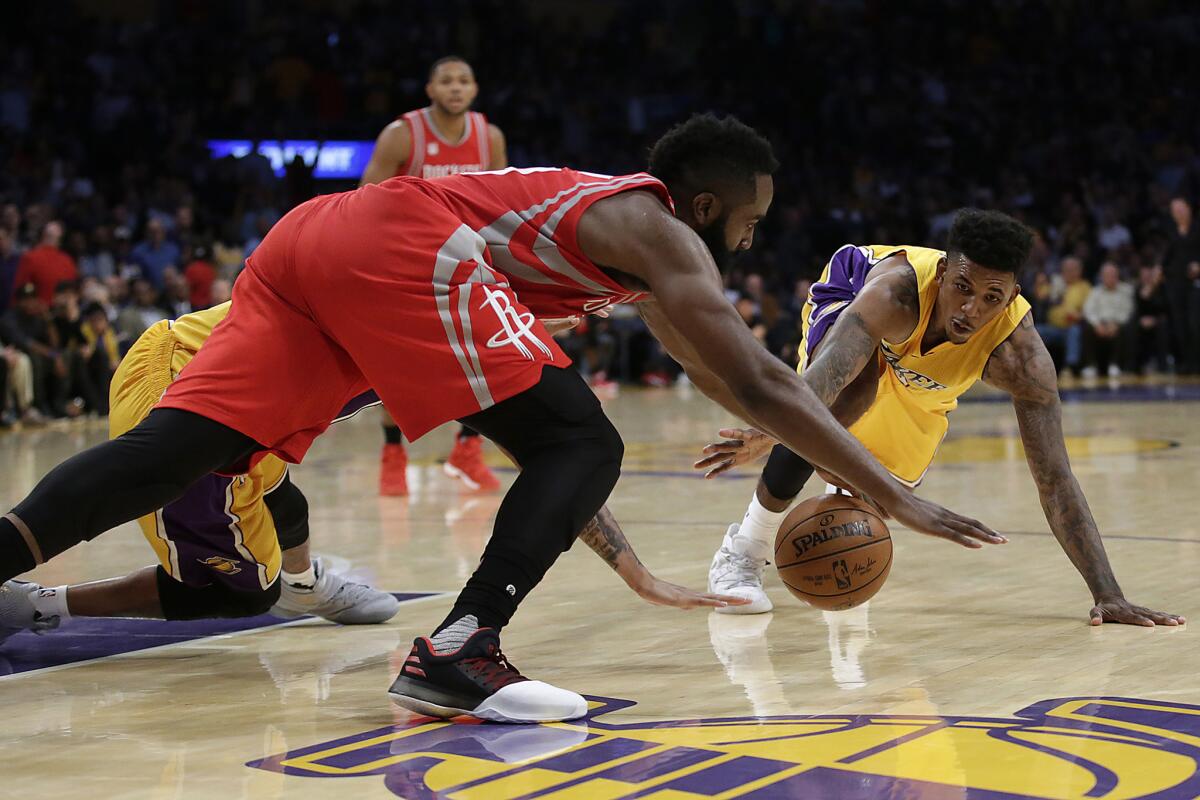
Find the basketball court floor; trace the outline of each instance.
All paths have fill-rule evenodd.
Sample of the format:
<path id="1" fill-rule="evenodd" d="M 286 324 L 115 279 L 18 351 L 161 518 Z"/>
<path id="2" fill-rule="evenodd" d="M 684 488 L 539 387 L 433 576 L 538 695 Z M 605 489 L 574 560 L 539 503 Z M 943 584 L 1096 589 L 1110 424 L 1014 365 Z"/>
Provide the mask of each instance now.
<path id="1" fill-rule="evenodd" d="M 411 499 L 377 498 L 377 418 L 365 414 L 325 435 L 293 477 L 311 499 L 314 548 L 405 600 L 396 619 L 380 627 L 340 628 L 317 620 L 190 623 L 73 621 L 51 635 L 18 634 L 0 648 L 0 797 L 177 798 L 652 798 L 662 800 L 693 798 L 1192 798 L 1200 795 L 1200 523 L 1200 385 L 1154 385 L 1076 392 L 1063 410 L 1070 451 L 1126 595 L 1135 602 L 1193 618 L 1185 628 L 1088 627 L 1089 594 L 1048 530 L 1021 454 L 1011 407 L 986 396 L 962 405 L 922 493 L 1008 533 L 1011 544 L 972 551 L 893 527 L 897 559 L 885 588 L 865 607 L 833 614 L 802 607 L 768 574 L 773 614 L 736 617 L 647 606 L 582 544 L 563 557 L 504 634 L 505 651 L 523 672 L 589 695 L 593 708 L 587 720 L 540 727 L 434 722 L 392 707 L 385 693 L 411 640 L 439 621 L 482 550 L 500 497 L 466 495 L 438 469 L 451 432 L 442 429 L 412 448 Z M 629 445 L 625 468 L 611 505 L 644 562 L 661 577 L 700 588 L 725 527 L 743 514 L 757 470 L 706 483 L 691 474 L 690 462 L 728 416 L 684 389 L 625 391 L 605 404 Z M 9 508 L 58 460 L 103 437 L 103 425 L 94 422 L 0 436 L 0 507 Z M 31 578 L 50 585 L 103 577 L 150 563 L 152 552 L 131 524 L 41 567 Z"/>

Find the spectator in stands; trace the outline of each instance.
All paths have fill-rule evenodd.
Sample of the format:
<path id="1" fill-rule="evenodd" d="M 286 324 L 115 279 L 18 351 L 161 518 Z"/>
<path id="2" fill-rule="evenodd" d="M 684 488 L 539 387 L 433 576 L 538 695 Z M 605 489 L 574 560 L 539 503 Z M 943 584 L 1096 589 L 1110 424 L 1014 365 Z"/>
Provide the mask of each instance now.
<path id="1" fill-rule="evenodd" d="M 166 310 L 169 318 L 175 319 L 190 313 L 194 310 L 189 300 L 191 291 L 188 282 L 176 269 L 172 268 L 163 274 L 165 287 L 161 297 L 161 303 Z"/>
<path id="2" fill-rule="evenodd" d="M 1109 377 L 1119 377 L 1126 349 L 1128 325 L 1135 311 L 1134 292 L 1132 286 L 1120 280 L 1120 270 L 1117 264 L 1107 260 L 1101 267 L 1098 284 L 1088 294 L 1083 308 L 1084 324 L 1084 342 L 1087 366 L 1084 371 L 1086 377 L 1094 377 L 1097 369 L 1106 371 Z"/>
<path id="3" fill-rule="evenodd" d="M 113 230 L 113 253 L 115 265 L 114 274 L 126 282 L 142 275 L 142 269 L 133 258 L 132 238 L 130 229 L 123 225 L 116 225 Z"/>
<path id="4" fill-rule="evenodd" d="M 9 202 L 0 207 L 0 229 L 7 231 L 15 249 L 19 250 L 19 246 L 21 227 L 21 215 L 20 208 L 14 203 Z"/>
<path id="5" fill-rule="evenodd" d="M 144 278 L 139 278 L 133 281 L 131 291 L 132 301 L 119 313 L 116 326 L 119 338 L 125 342 L 132 343 L 149 327 L 160 320 L 167 319 L 169 315 L 159 302 L 158 293 L 150 282 Z"/>
<path id="6" fill-rule="evenodd" d="M 1050 296 L 1046 322 L 1038 326 L 1038 331 L 1052 352 L 1061 352 L 1061 371 L 1071 375 L 1079 369 L 1082 358 L 1082 348 L 1083 332 L 1081 326 L 1083 308 L 1091 289 L 1083 275 L 1083 263 L 1078 257 L 1070 256 L 1061 261 L 1062 294 Z"/>
<path id="7" fill-rule="evenodd" d="M 168 240 L 163 222 L 155 216 L 147 221 L 145 228 L 145 239 L 134 247 L 131 254 L 132 259 L 141 269 L 143 278 L 149 280 L 154 289 L 164 289 L 164 274 L 168 267 L 176 267 L 180 266 L 180 249 L 175 243 Z"/>
<path id="8" fill-rule="evenodd" d="M 192 308 L 197 309 L 205 309 L 213 305 L 212 296 L 212 286 L 216 276 L 216 269 L 209 259 L 208 248 L 201 246 L 194 248 L 192 260 L 186 266 L 183 274 L 189 288 L 189 301 Z"/>
<path id="9" fill-rule="evenodd" d="M 1132 237 L 1128 228 L 1122 224 L 1113 211 L 1105 211 L 1103 217 L 1104 222 L 1097 235 L 1098 243 L 1103 251 L 1110 253 L 1132 245 Z"/>
<path id="10" fill-rule="evenodd" d="M 176 211 L 173 222 L 173 227 L 171 233 L 171 239 L 178 247 L 181 253 L 185 255 L 190 253 L 196 248 L 195 214 L 194 209 L 189 205 L 182 205 Z"/>
<path id="11" fill-rule="evenodd" d="M 117 272 L 117 261 L 112 248 L 112 229 L 106 225 L 98 225 L 93 230 L 85 253 L 78 261 L 78 266 L 81 277 L 93 277 L 101 280 L 105 280 Z"/>
<path id="12" fill-rule="evenodd" d="M 219 278 L 212 283 L 212 292 L 211 301 L 214 306 L 222 303 L 227 302 L 231 299 L 232 283 L 229 279 Z"/>
<path id="13" fill-rule="evenodd" d="M 7 228 L 0 225 L 0 316 L 6 311 L 11 304 L 15 287 L 15 280 L 20 259 L 13 233 Z"/>
<path id="14" fill-rule="evenodd" d="M 30 357 L 16 346 L 15 339 L 11 337 L 4 319 L 0 316 L 0 427 L 7 427 L 18 421 L 28 425 L 38 425 L 44 423 L 44 418 L 34 405 L 34 390 L 33 369 Z"/>
<path id="15" fill-rule="evenodd" d="M 38 246 L 31 248 L 21 257 L 15 280 L 16 286 L 34 285 L 41 300 L 47 307 L 52 303 L 56 287 L 60 282 L 77 280 L 78 272 L 74 260 L 61 248 L 64 232 L 62 223 L 55 220 L 46 223 L 42 230 Z"/>
<path id="16" fill-rule="evenodd" d="M 80 389 L 88 411 L 104 416 L 109 413 L 109 389 L 113 375 L 120 361 L 119 345 L 104 308 L 100 303 L 91 303 L 83 309 L 80 329 L 83 341 L 80 351 Z"/>
<path id="17" fill-rule="evenodd" d="M 1167 300 L 1161 266 L 1144 264 L 1140 269 L 1135 299 L 1137 327 L 1137 349 L 1136 366 L 1146 371 L 1165 370 L 1170 347 L 1170 338 Z"/>
<path id="18" fill-rule="evenodd" d="M 87 380 L 83 373 L 85 359 L 83 353 L 85 343 L 82 328 L 83 323 L 78 286 L 74 282 L 63 281 L 56 289 L 50 312 L 55 342 L 61 359 L 66 366 L 65 383 L 62 393 L 66 399 L 63 407 L 68 417 L 76 417 L 87 409 L 86 394 Z"/>
<path id="19" fill-rule="evenodd" d="M 42 415 L 56 418 L 67 415 L 66 398 L 68 378 L 68 366 L 59 349 L 55 330 L 49 311 L 40 298 L 37 287 L 30 282 L 17 287 L 14 306 L 5 314 L 3 321 L 7 340 L 28 356 L 31 362 L 34 391 L 34 405 Z"/>
<path id="20" fill-rule="evenodd" d="M 1200 278 L 1200 231 L 1194 221 L 1191 204 L 1184 197 L 1174 197 L 1169 204 L 1172 223 L 1168 244 L 1162 258 L 1162 265 L 1168 301 L 1176 368 L 1180 374 L 1193 374 L 1200 371 L 1200 339 L 1196 329 L 1200 324 L 1200 309 L 1193 308 L 1193 297 L 1197 291 L 1196 283 Z"/>

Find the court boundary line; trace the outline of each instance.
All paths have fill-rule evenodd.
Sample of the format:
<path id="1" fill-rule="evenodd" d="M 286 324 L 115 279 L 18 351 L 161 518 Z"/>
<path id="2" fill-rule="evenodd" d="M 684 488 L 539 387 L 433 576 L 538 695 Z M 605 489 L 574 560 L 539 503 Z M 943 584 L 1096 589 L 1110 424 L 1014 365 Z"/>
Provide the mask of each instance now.
<path id="1" fill-rule="evenodd" d="M 281 620 L 278 624 L 170 643 L 63 664 L 39 668 L 12 674 L 0 676 L 0 684 L 27 677 L 50 673 L 100 662 L 117 660 L 145 653 L 164 650 L 205 641 L 216 641 L 300 626 L 320 621 L 318 616 L 291 620 Z M 444 597 L 453 593 L 448 591 L 434 591 L 429 595 L 401 602 L 401 606 L 423 602 Z"/>

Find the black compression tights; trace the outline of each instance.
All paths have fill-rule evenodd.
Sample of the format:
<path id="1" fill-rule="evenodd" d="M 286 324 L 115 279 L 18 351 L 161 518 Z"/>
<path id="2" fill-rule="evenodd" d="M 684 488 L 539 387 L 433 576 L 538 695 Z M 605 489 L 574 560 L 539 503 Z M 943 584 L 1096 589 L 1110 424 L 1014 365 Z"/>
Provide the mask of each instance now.
<path id="1" fill-rule="evenodd" d="M 782 444 L 777 444 L 772 450 L 761 474 L 761 480 L 767 491 L 773 498 L 782 501 L 790 501 L 797 496 L 814 473 L 814 467 Z"/>
<path id="2" fill-rule="evenodd" d="M 190 484 L 208 473 L 237 465 L 262 447 L 241 433 L 201 416 L 176 409 L 154 409 L 144 421 L 126 434 L 77 454 L 50 471 L 13 511 L 12 518 L 0 520 L 0 581 L 7 580 L 85 540 L 90 540 L 118 525 L 159 509 L 178 498 Z"/>
<path id="3" fill-rule="evenodd" d="M 598 400 L 575 370 L 545 367 L 539 384 L 463 421 L 511 453 L 522 469 L 499 509 L 493 531 L 478 568 L 460 594 L 453 609 L 439 629 L 467 614 L 474 614 L 482 625 L 499 628 L 507 624 L 517 607 L 608 498 L 618 478 L 623 454 L 622 439 L 601 410 Z"/>

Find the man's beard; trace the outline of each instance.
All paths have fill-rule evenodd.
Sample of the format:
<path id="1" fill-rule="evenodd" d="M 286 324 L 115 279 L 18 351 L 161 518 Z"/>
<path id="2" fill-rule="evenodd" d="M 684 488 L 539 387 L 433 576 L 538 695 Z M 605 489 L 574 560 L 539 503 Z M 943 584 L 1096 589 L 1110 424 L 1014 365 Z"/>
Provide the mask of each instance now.
<path id="1" fill-rule="evenodd" d="M 707 227 L 699 230 L 698 234 L 711 254 L 719 270 L 724 273 L 730 268 L 740 255 L 740 251 L 730 251 L 725 240 L 725 231 L 727 219 L 726 214 L 722 216 Z"/>

